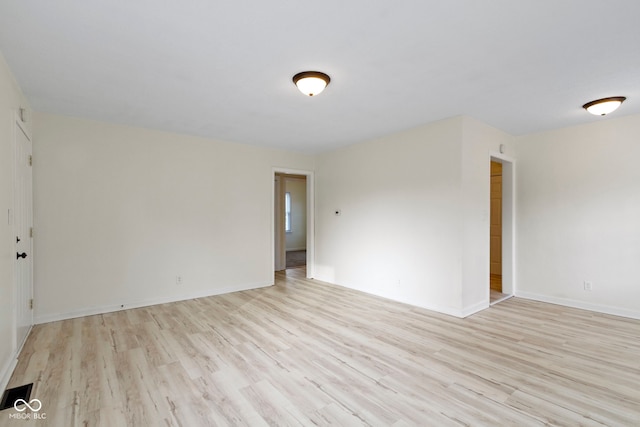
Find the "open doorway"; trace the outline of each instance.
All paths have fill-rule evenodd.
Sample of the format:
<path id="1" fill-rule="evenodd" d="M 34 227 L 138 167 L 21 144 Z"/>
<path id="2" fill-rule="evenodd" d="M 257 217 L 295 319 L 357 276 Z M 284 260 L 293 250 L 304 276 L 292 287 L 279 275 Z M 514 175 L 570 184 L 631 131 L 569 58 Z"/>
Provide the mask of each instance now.
<path id="1" fill-rule="evenodd" d="M 490 193 L 491 197 L 490 204 L 490 285 L 492 300 L 497 298 L 502 292 L 502 163 L 491 160 L 491 176 Z"/>
<path id="2" fill-rule="evenodd" d="M 491 164 L 490 219 L 490 305 L 492 305 L 511 297 L 514 292 L 514 194 L 514 163 L 512 159 L 502 155 L 495 154 L 490 157 Z"/>
<path id="3" fill-rule="evenodd" d="M 296 275 L 313 278 L 313 176 L 311 171 L 283 170 L 274 169 L 274 192 L 273 196 L 274 218 L 274 271 L 295 271 Z"/>
<path id="4" fill-rule="evenodd" d="M 285 269 L 306 267 L 306 250 L 307 246 L 306 239 L 306 223 L 307 219 L 306 204 L 306 176 L 302 175 L 296 175 L 286 174 L 281 176 L 284 182 L 285 202 L 284 210 L 285 232 Z"/>

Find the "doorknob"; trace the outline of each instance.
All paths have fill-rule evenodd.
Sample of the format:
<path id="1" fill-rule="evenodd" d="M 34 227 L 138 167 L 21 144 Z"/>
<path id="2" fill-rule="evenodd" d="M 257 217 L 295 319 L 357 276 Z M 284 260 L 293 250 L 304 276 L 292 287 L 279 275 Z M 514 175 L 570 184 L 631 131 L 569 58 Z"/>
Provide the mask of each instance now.
<path id="1" fill-rule="evenodd" d="M 23 258 L 23 259 L 27 257 L 27 256 L 26 252 L 21 253 L 23 254 L 17 253 L 17 259 L 22 258 Z"/>

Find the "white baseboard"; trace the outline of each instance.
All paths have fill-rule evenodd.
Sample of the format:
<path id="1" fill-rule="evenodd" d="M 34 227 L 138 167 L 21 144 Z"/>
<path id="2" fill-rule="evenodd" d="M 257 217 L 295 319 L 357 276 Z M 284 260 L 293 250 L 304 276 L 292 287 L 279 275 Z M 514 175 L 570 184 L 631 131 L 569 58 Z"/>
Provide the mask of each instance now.
<path id="1" fill-rule="evenodd" d="M 273 281 L 245 285 L 233 286 L 222 288 L 208 290 L 175 296 L 154 298 L 136 301 L 132 301 L 114 305 L 97 306 L 73 311 L 40 315 L 37 315 L 34 320 L 34 324 L 40 324 L 81 317 L 108 313 L 113 312 L 130 309 L 150 306 L 211 296 L 266 287 L 273 285 Z"/>
<path id="2" fill-rule="evenodd" d="M 7 386 L 15 368 L 18 362 L 18 358 L 32 330 L 31 326 L 24 339 L 20 345 L 10 356 L 10 357 L 4 365 L 0 370 L 0 397 Z"/>
<path id="3" fill-rule="evenodd" d="M 434 305 L 417 304 L 416 301 L 408 299 L 396 298 L 385 294 L 372 292 L 370 289 L 360 288 L 360 287 L 347 284 L 337 284 L 319 277 L 315 277 L 316 279 L 335 286 L 338 286 L 357 291 L 370 295 L 386 299 L 392 301 L 428 310 L 460 318 L 466 317 L 480 310 L 475 308 L 476 306 L 471 307 L 466 310 L 462 310 Z M 487 304 L 484 308 L 488 308 Z"/>
<path id="4" fill-rule="evenodd" d="M 640 319 L 640 311 L 598 304 L 582 301 L 539 294 L 521 291 L 517 291 L 515 294 L 516 297 L 560 305 L 602 313 L 636 319 Z"/>
<path id="5" fill-rule="evenodd" d="M 0 371 L 0 397 L 5 390 L 13 373 L 18 361 L 18 353 L 12 355 L 4 365 Z"/>
<path id="6" fill-rule="evenodd" d="M 489 301 L 482 301 L 480 302 L 475 304 L 471 306 L 465 308 L 461 310 L 461 316 L 457 316 L 460 317 L 465 318 L 486 309 L 490 307 L 490 305 Z"/>

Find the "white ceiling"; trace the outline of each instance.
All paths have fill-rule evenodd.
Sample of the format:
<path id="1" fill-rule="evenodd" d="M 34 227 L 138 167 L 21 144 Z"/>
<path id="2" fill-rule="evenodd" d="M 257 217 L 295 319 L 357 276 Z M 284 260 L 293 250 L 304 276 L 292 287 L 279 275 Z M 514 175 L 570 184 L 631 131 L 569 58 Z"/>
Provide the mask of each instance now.
<path id="1" fill-rule="evenodd" d="M 1 0 L 0 5 L 0 48 L 34 110 L 204 136 L 229 141 L 309 152 L 321 152 L 455 115 L 466 114 L 514 135 L 557 128 L 603 119 L 588 115 L 580 106 L 595 98 L 623 95 L 629 98 L 610 118 L 640 112 L 640 0 L 376 0 L 239 0 L 231 1 L 197 0 L 166 1 L 150 0 Z M 290 77 L 304 70 L 321 70 L 333 78 L 325 92 L 314 98 L 304 97 L 294 86 Z"/>

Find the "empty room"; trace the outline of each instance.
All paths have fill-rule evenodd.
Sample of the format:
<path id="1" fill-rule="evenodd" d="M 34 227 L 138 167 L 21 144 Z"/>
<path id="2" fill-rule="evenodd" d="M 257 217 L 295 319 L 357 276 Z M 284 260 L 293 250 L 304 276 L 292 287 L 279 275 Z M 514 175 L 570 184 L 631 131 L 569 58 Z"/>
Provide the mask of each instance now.
<path id="1" fill-rule="evenodd" d="M 640 1 L 481 1 L 243 1 L 186 0 L 182 1 L 0 1 L 0 426 L 325 426 L 640 426 L 640 25 Z"/>

